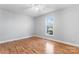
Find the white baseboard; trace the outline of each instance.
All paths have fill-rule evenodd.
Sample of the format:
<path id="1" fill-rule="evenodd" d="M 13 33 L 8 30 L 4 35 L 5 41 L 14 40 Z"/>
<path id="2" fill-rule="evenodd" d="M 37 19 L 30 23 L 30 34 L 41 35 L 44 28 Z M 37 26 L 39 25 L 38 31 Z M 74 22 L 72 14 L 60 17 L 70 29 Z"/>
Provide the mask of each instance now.
<path id="1" fill-rule="evenodd" d="M 55 41 L 61 43 L 67 44 L 72 46 L 79 47 L 79 45 L 70 43 L 71 42 L 60 41 L 62 40 L 54 39 L 50 38 L 38 35 L 36 35 L 34 36 L 42 38 Z"/>
<path id="2" fill-rule="evenodd" d="M 4 41 L 1 41 L 0 44 L 3 43 L 14 41 L 23 39 L 24 38 L 29 38 L 34 36 L 38 37 L 45 39 L 51 40 L 62 43 L 67 44 L 72 46 L 79 47 L 79 45 L 70 43 L 68 42 L 63 41 L 55 39 L 50 38 L 43 36 L 37 35 L 33 35 L 33 36 L 29 36 L 25 37 L 17 38 Z"/>
<path id="3" fill-rule="evenodd" d="M 25 38 L 29 38 L 33 36 L 27 36 L 25 37 L 18 38 L 12 39 L 10 39 L 5 41 L 1 41 L 0 44 L 13 41 L 20 40 Z"/>

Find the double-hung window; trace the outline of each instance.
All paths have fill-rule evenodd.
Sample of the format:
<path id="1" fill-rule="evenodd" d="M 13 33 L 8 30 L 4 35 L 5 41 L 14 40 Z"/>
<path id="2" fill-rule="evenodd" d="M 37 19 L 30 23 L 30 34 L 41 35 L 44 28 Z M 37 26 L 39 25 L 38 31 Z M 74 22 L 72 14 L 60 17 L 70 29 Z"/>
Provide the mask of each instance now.
<path id="1" fill-rule="evenodd" d="M 47 35 L 51 36 L 54 35 L 54 20 L 53 16 L 47 16 L 46 19 L 46 30 L 45 28 L 46 32 L 46 36 Z"/>

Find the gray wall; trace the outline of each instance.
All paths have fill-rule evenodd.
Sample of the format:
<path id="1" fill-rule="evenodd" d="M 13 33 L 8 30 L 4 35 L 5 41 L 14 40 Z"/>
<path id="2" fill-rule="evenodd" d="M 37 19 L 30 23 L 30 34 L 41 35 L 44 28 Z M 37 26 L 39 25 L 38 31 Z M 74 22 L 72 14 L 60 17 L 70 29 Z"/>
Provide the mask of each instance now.
<path id="1" fill-rule="evenodd" d="M 59 10 L 58 10 L 54 12 L 52 12 L 50 13 L 36 18 L 35 23 L 36 23 L 35 28 L 36 26 L 35 30 L 36 28 L 35 32 L 36 31 L 35 35 L 38 35 L 52 38 L 63 41 L 68 42 L 75 44 L 79 44 L 79 5 L 77 6 L 71 7 Z M 55 26 L 54 31 L 54 36 L 46 36 L 45 33 L 45 20 L 48 15 L 53 16 L 55 19 L 55 21 L 54 28 Z"/>
<path id="2" fill-rule="evenodd" d="M 15 13 L 9 11 L 3 10 L 0 9 L 0 42 L 2 41 L 15 39 L 20 38 L 22 38 L 34 35 L 38 35 L 52 38 L 68 42 L 75 44 L 79 44 L 79 25 L 78 27 L 79 23 L 79 6 L 74 6 L 74 7 L 62 9 L 63 10 L 58 10 L 54 12 L 52 12 L 48 14 L 38 17 L 33 19 L 33 18 L 28 16 L 22 15 Z M 45 20 L 48 15 L 49 17 L 49 15 L 54 17 L 55 21 L 54 28 L 54 36 L 46 36 L 45 33 Z"/>
<path id="3" fill-rule="evenodd" d="M 11 40 L 14 39 L 18 39 L 31 36 L 33 35 L 34 28 L 33 30 L 34 25 L 33 27 L 34 23 L 33 18 L 31 17 L 19 14 L 8 11 L 4 10 L 0 10 L 0 42 L 3 41 Z"/>

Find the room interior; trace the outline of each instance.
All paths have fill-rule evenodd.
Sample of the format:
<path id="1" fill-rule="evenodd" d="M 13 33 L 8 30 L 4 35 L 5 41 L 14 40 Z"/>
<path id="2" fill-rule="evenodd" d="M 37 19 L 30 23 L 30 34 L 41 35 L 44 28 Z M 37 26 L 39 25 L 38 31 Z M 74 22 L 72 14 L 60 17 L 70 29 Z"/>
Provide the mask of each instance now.
<path id="1" fill-rule="evenodd" d="M 0 54 L 78 54 L 79 52 L 79 25 L 78 27 L 79 23 L 79 5 L 77 4 L 0 4 Z"/>

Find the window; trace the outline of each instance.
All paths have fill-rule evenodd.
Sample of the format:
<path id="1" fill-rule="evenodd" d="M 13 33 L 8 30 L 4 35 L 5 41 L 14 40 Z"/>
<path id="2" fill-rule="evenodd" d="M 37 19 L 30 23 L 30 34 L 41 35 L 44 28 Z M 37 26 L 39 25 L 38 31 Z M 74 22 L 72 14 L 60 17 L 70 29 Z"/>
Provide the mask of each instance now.
<path id="1" fill-rule="evenodd" d="M 46 19 L 46 35 L 52 36 L 54 33 L 53 32 L 54 28 L 53 24 L 54 26 L 54 20 L 52 16 L 47 16 Z"/>

